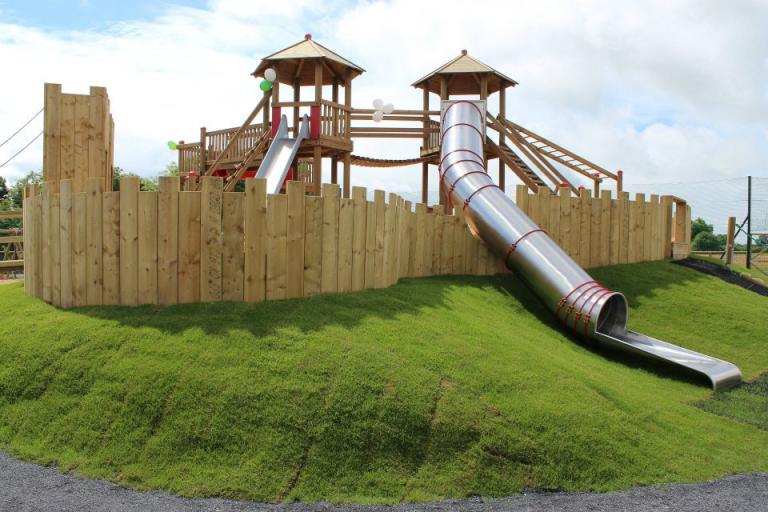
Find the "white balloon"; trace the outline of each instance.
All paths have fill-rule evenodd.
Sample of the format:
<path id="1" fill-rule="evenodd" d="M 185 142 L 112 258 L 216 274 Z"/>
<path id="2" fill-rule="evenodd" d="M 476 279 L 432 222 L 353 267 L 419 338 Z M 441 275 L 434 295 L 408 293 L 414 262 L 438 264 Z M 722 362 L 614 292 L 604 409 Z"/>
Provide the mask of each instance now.
<path id="1" fill-rule="evenodd" d="M 373 115 L 372 117 L 374 122 L 381 122 L 383 119 L 384 114 L 381 110 L 377 110 Z"/>
<path id="2" fill-rule="evenodd" d="M 389 103 L 388 103 L 384 105 L 383 104 L 382 110 L 384 114 L 390 114 L 394 111 L 394 107 L 393 104 Z"/>
<path id="3" fill-rule="evenodd" d="M 264 79 L 268 81 L 273 82 L 277 79 L 277 74 L 275 70 L 271 68 L 269 68 L 264 71 Z"/>
<path id="4" fill-rule="evenodd" d="M 377 98 L 373 100 L 373 105 L 376 110 L 381 110 L 383 106 L 383 100 L 379 99 L 381 98 Z"/>

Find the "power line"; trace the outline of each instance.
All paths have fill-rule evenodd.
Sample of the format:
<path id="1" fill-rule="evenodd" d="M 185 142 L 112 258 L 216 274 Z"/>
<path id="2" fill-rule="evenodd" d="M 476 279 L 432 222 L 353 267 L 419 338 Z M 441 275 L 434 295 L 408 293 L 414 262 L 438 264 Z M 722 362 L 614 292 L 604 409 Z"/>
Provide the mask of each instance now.
<path id="1" fill-rule="evenodd" d="M 29 142 L 17 152 L 7 160 L 1 164 L 0 163 L 0 168 L 2 168 L 9 163 L 15 158 L 19 155 L 25 150 L 43 134 L 43 131 L 39 133 Z"/>
<path id="2" fill-rule="evenodd" d="M 44 108 L 43 106 L 36 114 L 35 114 L 23 125 L 11 135 L 4 141 L 0 143 L 0 147 L 2 147 L 3 146 L 19 133 L 35 119 L 39 114 L 43 112 Z"/>

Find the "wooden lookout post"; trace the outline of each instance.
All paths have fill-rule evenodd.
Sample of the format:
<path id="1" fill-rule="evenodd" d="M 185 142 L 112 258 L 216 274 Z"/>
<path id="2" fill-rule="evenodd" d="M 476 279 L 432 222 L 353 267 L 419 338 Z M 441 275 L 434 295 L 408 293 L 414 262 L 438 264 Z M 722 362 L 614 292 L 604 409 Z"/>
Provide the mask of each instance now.
<path id="1" fill-rule="evenodd" d="M 101 178 L 103 182 L 103 189 L 109 191 L 112 187 L 114 124 L 110 111 L 110 104 L 106 88 L 91 86 L 88 95 L 63 93 L 60 84 L 46 83 L 44 89 L 45 93 L 44 106 L 44 154 L 43 171 L 44 181 L 48 190 L 58 193 L 60 180 L 66 179 L 71 180 L 73 193 L 86 192 L 89 178 Z"/>
<path id="2" fill-rule="evenodd" d="M 517 82 L 473 57 L 468 54 L 467 50 L 462 50 L 460 55 L 413 83 L 412 86 L 423 90 L 423 111 L 429 111 L 429 93 L 438 95 L 441 101 L 449 99 L 453 96 L 476 96 L 482 100 L 486 100 L 491 94 L 499 93 L 499 107 L 501 116 L 506 116 L 506 88 L 517 86 Z M 440 149 L 439 140 L 431 142 L 426 135 L 421 150 L 421 157 L 438 156 Z M 427 202 L 428 190 L 428 162 L 423 162 L 422 167 L 422 202 Z M 499 167 L 499 186 L 504 190 L 505 184 L 504 161 L 501 161 Z M 446 200 L 443 184 L 440 182 L 440 204 L 445 204 Z M 424 123 L 424 132 L 428 132 L 430 119 L 425 116 Z M 504 146 L 504 134 L 499 138 L 499 146 Z"/>

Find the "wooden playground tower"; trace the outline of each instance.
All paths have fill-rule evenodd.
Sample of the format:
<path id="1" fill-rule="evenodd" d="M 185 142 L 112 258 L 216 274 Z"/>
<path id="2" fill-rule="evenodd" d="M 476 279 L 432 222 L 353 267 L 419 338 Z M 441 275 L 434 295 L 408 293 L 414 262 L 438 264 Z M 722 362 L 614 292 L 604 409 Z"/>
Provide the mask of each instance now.
<path id="1" fill-rule="evenodd" d="M 258 78 L 268 69 L 273 69 L 277 77 L 273 85 L 239 127 L 209 131 L 204 127 L 200 129 L 200 141 L 192 143 L 178 142 L 179 168 L 187 190 L 198 190 L 200 177 L 213 175 L 225 177 L 225 190 L 232 191 L 240 180 L 254 176 L 283 115 L 289 115 L 290 132 L 297 133 L 302 112 L 310 115 L 310 137 L 303 141 L 287 179 L 304 181 L 307 193 L 319 196 L 321 189 L 323 159 L 330 159 L 331 182 L 337 185 L 339 161 L 343 167 L 342 197 L 349 198 L 351 191 L 351 166 L 374 167 L 399 167 L 421 163 L 422 175 L 422 203 L 428 203 L 430 165 L 439 166 L 440 136 L 440 110 L 430 110 L 430 93 L 438 96 L 440 101 L 459 96 L 484 100 L 498 93 L 499 112 L 496 117 L 488 113 L 487 126 L 497 137 L 487 136 L 485 159 L 499 159 L 498 185 L 505 190 L 507 168 L 534 194 L 542 187 L 555 193 L 564 186 L 578 196 L 580 187 L 565 175 L 570 171 L 590 180 L 595 198 L 599 196 L 601 182 L 606 179 L 615 181 L 617 193 L 622 191 L 622 172 L 613 173 L 506 118 L 506 90 L 518 83 L 463 51 L 460 55 L 413 83 L 413 87 L 423 90 L 422 109 L 397 109 L 383 116 L 384 124 L 371 126 L 375 109 L 352 107 L 352 81 L 363 73 L 364 69 L 316 42 L 308 33 L 302 41 L 265 57 L 251 75 Z M 421 140 L 419 157 L 397 160 L 383 159 L 353 154 L 355 138 L 400 138 Z M 292 89 L 291 102 L 281 98 L 281 85 Z M 439 204 L 446 204 L 445 187 L 440 183 Z M 302 88 L 311 88 L 313 93 L 311 100 L 302 97 Z M 325 87 L 330 87 L 331 99 L 324 97 Z M 399 122 L 405 126 L 391 126 L 390 122 Z M 342 88 L 344 99 L 339 101 Z"/>

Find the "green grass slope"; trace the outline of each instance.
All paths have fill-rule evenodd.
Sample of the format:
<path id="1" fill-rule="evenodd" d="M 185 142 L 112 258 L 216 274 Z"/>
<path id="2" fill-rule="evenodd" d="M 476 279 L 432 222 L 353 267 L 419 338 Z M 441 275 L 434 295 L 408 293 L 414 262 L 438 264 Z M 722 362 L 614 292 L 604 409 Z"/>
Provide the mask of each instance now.
<path id="1" fill-rule="evenodd" d="M 711 479 L 731 472 L 768 471 L 768 432 L 746 419 L 736 420 L 702 410 L 696 404 L 712 395 L 705 383 L 651 363 L 590 348 L 563 333 L 545 309 L 513 276 L 493 278 L 452 277 L 405 280 L 391 289 L 257 304 L 217 304 L 127 308 L 81 308 L 64 312 L 23 295 L 22 285 L 0 286 L 0 445 L 21 457 L 139 488 L 158 488 L 185 495 L 213 495 L 272 502 L 291 500 L 382 503 L 480 495 L 509 495 L 530 487 L 569 490 L 609 490 L 640 484 Z M 639 331 L 738 363 L 749 380 L 768 367 L 766 299 L 689 269 L 662 262 L 601 268 L 593 274 L 608 286 L 626 291 L 631 303 L 630 326 Z"/>

